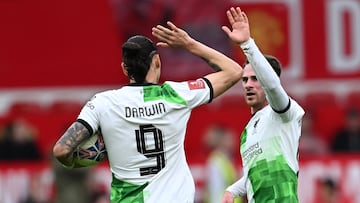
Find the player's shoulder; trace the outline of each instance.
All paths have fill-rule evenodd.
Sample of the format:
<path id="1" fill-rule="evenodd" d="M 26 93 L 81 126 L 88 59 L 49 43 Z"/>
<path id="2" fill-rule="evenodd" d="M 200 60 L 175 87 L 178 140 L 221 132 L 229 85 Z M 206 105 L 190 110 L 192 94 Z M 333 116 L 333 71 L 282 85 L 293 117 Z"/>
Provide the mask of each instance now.
<path id="1" fill-rule="evenodd" d="M 109 95 L 110 95 L 112 90 L 106 90 L 104 91 L 95 93 L 93 96 L 90 100 L 100 100 L 105 98 Z"/>
<path id="2" fill-rule="evenodd" d="M 115 88 L 113 89 L 104 90 L 96 93 L 95 94 L 94 96 L 101 98 L 111 97 L 112 96 L 120 94 L 124 92 L 126 92 L 127 88 L 125 88 L 129 86 L 126 85 L 124 86 L 122 86 L 116 89 Z"/>
<path id="3" fill-rule="evenodd" d="M 290 108 L 292 108 L 296 110 L 297 111 L 299 111 L 299 113 L 304 112 L 304 110 L 302 106 L 294 99 L 290 97 Z"/>
<path id="4" fill-rule="evenodd" d="M 268 105 L 265 111 L 270 114 L 272 118 L 278 120 L 282 122 L 287 122 L 293 120 L 299 120 L 304 114 L 305 113 L 304 110 L 294 99 L 290 98 L 289 99 L 289 103 L 286 109 L 280 112 L 275 111 Z"/>
<path id="5" fill-rule="evenodd" d="M 293 119 L 296 120 L 301 119 L 305 113 L 304 109 L 301 106 L 297 101 L 291 98 L 290 99 L 290 108 L 288 110 L 288 114 L 287 112 L 288 117 Z"/>
<path id="6" fill-rule="evenodd" d="M 95 93 L 91 99 L 90 100 L 90 101 L 95 102 L 106 103 L 106 101 L 113 100 L 113 99 L 118 97 L 117 94 L 118 96 L 121 92 L 121 87 L 120 89 L 116 89 L 106 90 L 99 92 Z"/>
<path id="7" fill-rule="evenodd" d="M 161 84 L 161 88 L 164 89 L 169 89 L 176 90 L 183 89 L 185 83 L 184 82 L 170 81 L 165 81 L 165 82 Z"/>
<path id="8" fill-rule="evenodd" d="M 178 82 L 172 81 L 165 81 L 163 84 L 163 86 L 170 85 L 171 87 L 178 88 L 182 88 L 190 90 L 199 89 L 205 89 L 207 84 L 207 83 L 204 78 L 197 78 L 199 79 L 195 79 Z"/>
<path id="9" fill-rule="evenodd" d="M 167 85 L 169 85 L 174 86 L 174 85 L 177 86 L 175 85 L 180 85 L 184 83 L 183 81 L 166 81 L 162 83 L 164 84 L 160 85 L 163 87 Z"/>

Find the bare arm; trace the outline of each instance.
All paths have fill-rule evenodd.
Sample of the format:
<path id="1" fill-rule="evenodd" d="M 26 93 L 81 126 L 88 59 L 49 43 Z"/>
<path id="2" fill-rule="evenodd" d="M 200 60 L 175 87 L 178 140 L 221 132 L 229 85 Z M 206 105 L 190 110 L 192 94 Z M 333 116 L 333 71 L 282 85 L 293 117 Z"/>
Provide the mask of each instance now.
<path id="1" fill-rule="evenodd" d="M 77 167 L 79 167 L 74 165 L 73 158 L 73 152 L 79 144 L 90 136 L 90 134 L 87 128 L 82 124 L 78 122 L 74 122 L 66 131 L 59 140 L 58 140 L 53 148 L 53 154 L 64 166 L 70 168 Z"/>
<path id="2" fill-rule="evenodd" d="M 242 75 L 242 70 L 241 66 L 230 58 L 221 53 L 216 50 L 211 48 L 192 38 L 183 30 L 177 27 L 173 23 L 169 22 L 167 24 L 169 28 L 164 27 L 160 25 L 157 26 L 152 29 L 152 34 L 160 40 L 156 46 L 163 47 L 182 48 L 199 57 L 204 59 L 216 72 L 205 76 L 211 83 L 213 87 L 214 94 L 214 98 L 220 95 L 239 81 Z"/>

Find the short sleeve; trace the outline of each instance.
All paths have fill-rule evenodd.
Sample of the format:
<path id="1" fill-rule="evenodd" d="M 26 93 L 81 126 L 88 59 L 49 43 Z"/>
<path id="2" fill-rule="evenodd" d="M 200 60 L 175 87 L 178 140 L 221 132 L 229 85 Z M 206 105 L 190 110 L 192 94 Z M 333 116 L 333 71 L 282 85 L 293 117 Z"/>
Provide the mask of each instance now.
<path id="1" fill-rule="evenodd" d="M 193 108 L 201 105 L 205 103 L 209 103 L 212 101 L 213 97 L 213 90 L 210 82 L 205 78 L 198 78 L 200 79 L 195 80 L 180 82 L 167 82 L 163 83 L 166 85 L 170 85 L 172 89 L 174 89 L 177 94 L 184 100 L 185 100 L 186 104 L 189 108 Z"/>
<path id="2" fill-rule="evenodd" d="M 280 113 L 278 112 L 273 111 L 273 118 L 278 118 L 282 120 L 282 122 L 288 122 L 294 120 L 298 120 L 302 119 L 302 118 L 305 113 L 303 108 L 294 100 L 290 98 L 289 106 L 288 107 L 286 111 Z"/>
<path id="3" fill-rule="evenodd" d="M 87 129 L 91 132 L 95 132 L 99 129 L 100 123 L 100 112 L 103 110 L 101 110 L 105 104 L 105 100 L 104 102 L 100 95 L 96 95 L 88 101 L 84 106 L 80 112 L 79 116 L 78 116 L 77 120 L 80 120 L 87 128 L 91 127 L 91 129 Z"/>

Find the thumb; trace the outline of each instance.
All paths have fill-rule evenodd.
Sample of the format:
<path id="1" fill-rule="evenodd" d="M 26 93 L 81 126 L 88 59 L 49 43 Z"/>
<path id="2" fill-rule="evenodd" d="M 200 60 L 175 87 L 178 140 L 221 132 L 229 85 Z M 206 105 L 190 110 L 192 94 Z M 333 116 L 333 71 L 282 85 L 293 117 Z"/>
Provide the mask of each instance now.
<path id="1" fill-rule="evenodd" d="M 167 43 L 163 42 L 159 42 L 155 44 L 159 47 L 168 48 L 169 46 Z"/>
<path id="2" fill-rule="evenodd" d="M 229 36 L 230 36 L 231 31 L 227 26 L 223 26 L 221 27 L 224 32 Z"/>

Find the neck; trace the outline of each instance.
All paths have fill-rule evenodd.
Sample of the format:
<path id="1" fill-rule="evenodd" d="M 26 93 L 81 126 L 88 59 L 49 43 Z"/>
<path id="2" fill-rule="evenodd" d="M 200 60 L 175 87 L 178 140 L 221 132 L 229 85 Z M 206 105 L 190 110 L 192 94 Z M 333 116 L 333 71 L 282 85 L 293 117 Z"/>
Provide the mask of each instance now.
<path id="1" fill-rule="evenodd" d="M 155 64 L 152 64 L 145 78 L 145 81 L 149 82 L 147 83 L 152 83 L 157 84 L 159 79 L 158 73 L 157 72 L 157 68 L 153 65 Z"/>
<path id="2" fill-rule="evenodd" d="M 264 108 L 264 107 L 268 105 L 268 103 L 266 100 L 264 103 L 254 106 L 251 107 L 251 114 L 253 115 L 257 112 Z"/>
<path id="3" fill-rule="evenodd" d="M 145 81 L 140 83 L 141 82 L 137 82 L 134 80 L 130 80 L 129 84 L 157 84 L 157 83 Z"/>

